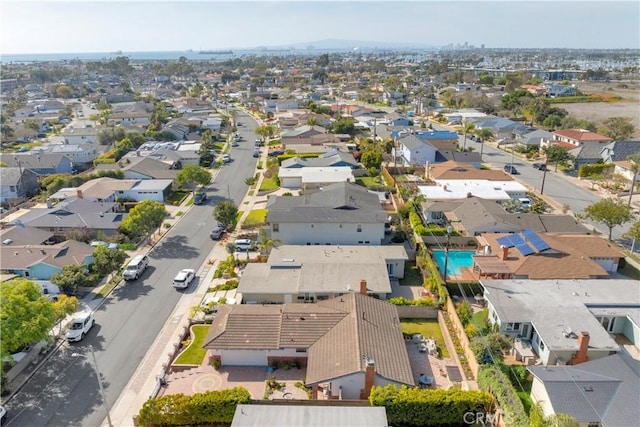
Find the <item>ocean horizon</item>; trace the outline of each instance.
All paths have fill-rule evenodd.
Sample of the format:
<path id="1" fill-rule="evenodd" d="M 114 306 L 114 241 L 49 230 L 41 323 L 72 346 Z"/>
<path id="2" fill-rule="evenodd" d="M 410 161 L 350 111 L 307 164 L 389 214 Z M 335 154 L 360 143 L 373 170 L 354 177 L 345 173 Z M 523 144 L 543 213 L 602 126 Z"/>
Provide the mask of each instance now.
<path id="1" fill-rule="evenodd" d="M 245 56 L 276 56 L 299 55 L 320 55 L 326 53 L 345 53 L 354 51 L 346 48 L 324 49 L 286 49 L 266 48 L 264 49 L 216 49 L 212 50 L 156 51 L 132 52 L 125 51 L 105 52 L 58 53 L 0 54 L 0 63 L 9 63 L 54 62 L 77 60 L 87 61 L 110 60 L 120 56 L 125 56 L 132 60 L 140 60 L 144 61 L 153 60 L 177 60 L 183 56 L 190 60 L 205 60 L 226 59 Z M 368 49 L 364 48 L 357 51 L 361 53 L 404 52 L 412 51 L 415 53 L 419 49 Z"/>

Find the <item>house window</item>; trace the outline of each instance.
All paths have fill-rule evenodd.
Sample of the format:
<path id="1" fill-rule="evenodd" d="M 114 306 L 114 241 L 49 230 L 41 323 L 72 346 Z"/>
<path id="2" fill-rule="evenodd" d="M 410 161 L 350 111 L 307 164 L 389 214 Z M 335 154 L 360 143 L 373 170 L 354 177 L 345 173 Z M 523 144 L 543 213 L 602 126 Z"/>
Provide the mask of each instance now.
<path id="1" fill-rule="evenodd" d="M 279 224 L 272 224 L 272 231 L 275 232 L 279 232 Z"/>
<path id="2" fill-rule="evenodd" d="M 305 348 L 296 348 L 296 353 L 305 353 L 307 352 Z"/>
<path id="3" fill-rule="evenodd" d="M 602 425 L 598 422 L 589 422 L 587 425 L 587 427 L 599 427 Z"/>
<path id="4" fill-rule="evenodd" d="M 539 340 L 540 348 L 541 351 L 544 351 L 545 350 L 545 346 L 542 340 Z"/>
<path id="5" fill-rule="evenodd" d="M 519 323 L 507 323 L 506 327 L 506 331 L 519 331 L 520 329 L 521 324 Z"/>
<path id="6" fill-rule="evenodd" d="M 362 232 L 362 226 L 361 224 L 357 224 L 357 232 Z"/>
<path id="7" fill-rule="evenodd" d="M 10 191 L 10 192 L 14 192 L 16 191 L 16 187 L 15 186 L 11 186 L 9 187 Z"/>

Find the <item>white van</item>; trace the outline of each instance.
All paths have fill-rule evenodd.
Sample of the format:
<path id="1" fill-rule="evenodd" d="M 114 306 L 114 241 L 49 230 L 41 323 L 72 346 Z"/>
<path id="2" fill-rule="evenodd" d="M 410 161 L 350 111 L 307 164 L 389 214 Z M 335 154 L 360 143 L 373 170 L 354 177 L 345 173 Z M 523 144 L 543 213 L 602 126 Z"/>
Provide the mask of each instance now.
<path id="1" fill-rule="evenodd" d="M 239 239 L 234 241 L 234 243 L 237 250 L 242 251 L 246 251 L 252 249 L 254 245 L 253 241 L 249 239 Z"/>
<path id="2" fill-rule="evenodd" d="M 519 198 L 518 200 L 520 203 L 520 207 L 523 209 L 530 209 L 531 207 L 531 200 L 528 198 Z"/>
<path id="3" fill-rule="evenodd" d="M 125 269 L 123 275 L 124 280 L 128 281 L 133 280 L 137 280 L 142 274 L 146 269 L 148 265 L 148 257 L 145 255 L 138 255 L 132 259 Z"/>

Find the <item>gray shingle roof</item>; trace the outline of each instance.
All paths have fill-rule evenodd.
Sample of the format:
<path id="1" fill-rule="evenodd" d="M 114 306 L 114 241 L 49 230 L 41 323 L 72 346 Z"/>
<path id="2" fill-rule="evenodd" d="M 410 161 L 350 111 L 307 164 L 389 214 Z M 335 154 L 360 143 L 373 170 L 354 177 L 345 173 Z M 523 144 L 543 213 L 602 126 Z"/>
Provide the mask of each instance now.
<path id="1" fill-rule="evenodd" d="M 550 403 L 556 413 L 564 413 L 570 415 L 580 422 L 599 422 L 605 426 L 629 426 L 636 425 L 640 419 L 640 406 L 637 399 L 640 394 L 640 362 L 622 354 L 618 354 L 572 366 L 529 367 L 533 375 L 543 383 L 548 394 Z"/>
<path id="2" fill-rule="evenodd" d="M 343 182 L 329 185 L 319 192 L 310 195 L 296 196 L 275 196 L 270 198 L 266 206 L 268 210 L 266 221 L 272 223 L 328 223 L 382 223 L 386 221 L 387 215 L 381 207 L 378 196 L 369 192 L 363 187 L 350 183 Z"/>

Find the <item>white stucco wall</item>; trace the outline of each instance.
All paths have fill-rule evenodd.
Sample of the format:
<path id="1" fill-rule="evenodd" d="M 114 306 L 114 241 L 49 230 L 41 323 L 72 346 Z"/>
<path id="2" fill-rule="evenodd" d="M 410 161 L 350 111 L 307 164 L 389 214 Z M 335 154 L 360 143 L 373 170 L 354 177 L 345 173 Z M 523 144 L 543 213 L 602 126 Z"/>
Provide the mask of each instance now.
<path id="1" fill-rule="evenodd" d="M 361 244 L 380 245 L 384 237 L 384 223 L 377 223 L 361 224 L 361 232 L 357 232 L 357 224 L 321 223 L 317 224 L 303 223 L 280 223 L 278 232 L 273 232 L 273 223 L 271 226 L 271 238 L 280 240 L 284 244 L 305 245 L 308 243 L 312 245 L 318 244 L 323 245 L 327 244 L 338 245 L 354 245 Z"/>

